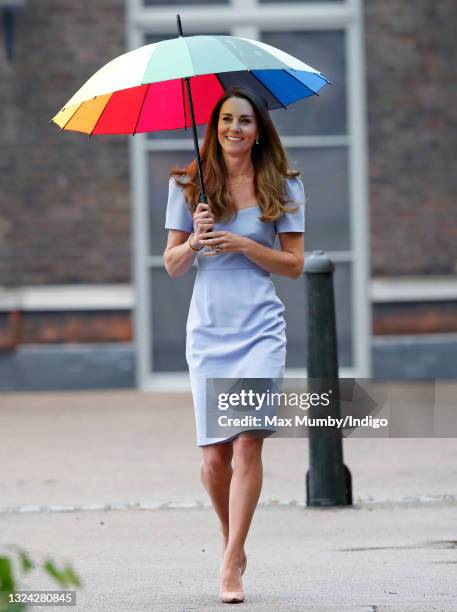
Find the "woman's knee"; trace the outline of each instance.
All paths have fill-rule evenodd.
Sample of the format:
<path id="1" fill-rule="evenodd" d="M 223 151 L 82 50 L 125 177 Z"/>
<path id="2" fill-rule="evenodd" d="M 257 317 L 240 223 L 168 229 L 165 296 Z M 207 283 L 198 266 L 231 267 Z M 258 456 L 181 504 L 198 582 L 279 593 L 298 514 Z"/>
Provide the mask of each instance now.
<path id="1" fill-rule="evenodd" d="M 209 446 L 202 449 L 203 454 L 202 459 L 203 468 L 210 473 L 216 474 L 227 471 L 231 464 L 233 452 L 231 445 L 215 445 L 213 446 Z"/>
<path id="2" fill-rule="evenodd" d="M 263 444 L 263 437 L 256 436 L 254 431 L 254 436 L 249 433 L 242 434 L 235 439 L 233 443 L 234 461 L 237 463 L 249 466 L 261 461 L 261 456 Z"/>

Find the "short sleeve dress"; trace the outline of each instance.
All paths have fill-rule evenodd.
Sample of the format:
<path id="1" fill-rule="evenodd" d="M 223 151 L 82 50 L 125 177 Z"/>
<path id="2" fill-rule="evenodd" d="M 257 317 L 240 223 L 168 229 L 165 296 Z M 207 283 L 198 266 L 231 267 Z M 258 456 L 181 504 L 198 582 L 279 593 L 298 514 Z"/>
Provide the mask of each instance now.
<path id="1" fill-rule="evenodd" d="M 282 379 L 284 373 L 286 354 L 286 341 L 284 313 L 284 305 L 277 295 L 270 274 L 241 253 L 223 253 L 208 257 L 199 252 L 196 256 L 197 270 L 186 326 L 186 359 L 188 365 L 195 412 L 197 445 L 202 446 L 230 441 L 234 436 L 224 438 L 208 437 L 206 430 L 206 378 L 259 378 Z M 259 205 L 239 210 L 231 221 L 214 224 L 214 230 L 233 232 L 250 238 L 268 247 L 274 247 L 276 234 L 287 232 L 305 232 L 305 199 L 302 181 L 297 177 L 286 179 L 286 193 L 290 201 L 287 207 L 299 207 L 295 213 L 285 213 L 275 222 L 261 222 Z M 170 178 L 165 228 L 193 232 L 193 219 L 185 200 L 182 188 Z M 271 435 L 276 430 L 270 426 L 264 435 Z"/>

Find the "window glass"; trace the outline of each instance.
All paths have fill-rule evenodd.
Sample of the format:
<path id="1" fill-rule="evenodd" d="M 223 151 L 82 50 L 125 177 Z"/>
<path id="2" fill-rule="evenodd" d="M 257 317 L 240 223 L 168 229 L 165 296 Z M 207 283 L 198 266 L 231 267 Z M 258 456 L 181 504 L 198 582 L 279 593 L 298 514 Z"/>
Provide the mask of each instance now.
<path id="1" fill-rule="evenodd" d="M 153 342 L 151 347 L 154 372 L 174 372 L 187 370 L 185 355 L 186 325 L 188 312 L 196 270 L 193 266 L 186 274 L 176 279 L 170 278 L 164 268 L 155 268 L 150 270 L 151 292 L 151 318 Z M 278 295 L 285 305 L 285 313 L 287 344 L 286 368 L 304 368 L 307 364 L 307 330 L 306 275 L 294 280 L 278 275 L 272 275 Z M 336 317 L 339 365 L 343 367 L 353 366 L 352 342 L 351 299 L 351 266 L 346 263 L 335 263 L 334 288 L 336 304 Z"/>
<path id="2" fill-rule="evenodd" d="M 307 252 L 314 249 L 335 250 L 350 250 L 349 200 L 347 176 L 347 147 L 320 148 L 289 149 L 288 156 L 290 167 L 300 170 L 305 190 L 306 210 L 306 223 L 305 246 Z M 154 152 L 149 154 L 148 175 L 149 179 L 148 200 L 148 216 L 150 255 L 161 255 L 165 246 L 166 234 L 164 227 L 165 215 L 168 192 L 168 183 L 169 171 L 176 165 L 184 168 L 195 156 L 193 149 L 188 151 L 170 151 Z"/>
<path id="3" fill-rule="evenodd" d="M 168 195 L 169 173 L 174 166 L 184 167 L 194 159 L 195 155 L 193 150 L 191 151 L 178 151 L 151 153 L 149 156 L 149 170 L 148 175 L 149 179 L 148 200 L 149 253 L 151 255 L 162 255 L 164 249 L 166 245 L 167 231 L 164 227 Z"/>
<path id="4" fill-rule="evenodd" d="M 315 148 L 289 149 L 287 153 L 290 167 L 300 171 L 305 190 L 306 214 L 306 226 L 305 243 L 307 252 L 314 249 L 335 250 L 350 250 L 350 231 L 347 156 L 348 152 L 346 147 L 317 147 Z"/>
<path id="5" fill-rule="evenodd" d="M 285 305 L 285 313 L 287 344 L 286 368 L 304 368 L 307 364 L 307 325 L 308 315 L 306 294 L 307 288 L 306 275 L 294 280 L 278 275 L 272 275 L 272 279 L 275 284 L 278 295 Z M 339 366 L 348 367 L 353 366 L 352 340 L 351 294 L 352 288 L 351 265 L 346 263 L 336 263 L 334 275 L 334 289 L 336 308 L 336 317 Z"/>
<path id="6" fill-rule="evenodd" d="M 150 270 L 151 306 L 150 318 L 152 329 L 152 341 L 150 347 L 154 372 L 174 372 L 187 371 L 187 365 L 185 356 L 186 326 L 188 312 L 196 270 L 193 266 L 186 274 L 174 279 L 170 277 L 164 268 L 155 268 Z"/>
<path id="7" fill-rule="evenodd" d="M 321 91 L 319 95 L 306 98 L 291 105 L 286 109 L 279 109 L 272 112 L 272 117 L 281 134 L 286 135 L 316 135 L 347 134 L 346 103 L 346 67 L 344 37 L 344 31 L 288 31 L 286 32 L 264 32 L 261 37 L 262 41 L 296 57 L 302 61 L 325 74 L 333 85 L 326 85 Z"/>

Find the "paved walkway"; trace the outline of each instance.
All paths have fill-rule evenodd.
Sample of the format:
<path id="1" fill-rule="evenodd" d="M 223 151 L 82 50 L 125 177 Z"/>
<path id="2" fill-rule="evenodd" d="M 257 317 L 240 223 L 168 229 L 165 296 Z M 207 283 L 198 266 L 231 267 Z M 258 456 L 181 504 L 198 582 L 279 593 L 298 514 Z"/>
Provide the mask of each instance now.
<path id="1" fill-rule="evenodd" d="M 0 505 L 1 542 L 22 545 L 38 560 L 48 555 L 58 561 L 71 560 L 85 583 L 77 593 L 77 611 L 102 612 L 213 610 L 228 608 L 217 600 L 220 544 L 217 522 L 199 478 L 200 451 L 195 445 L 191 397 L 187 394 L 147 394 L 129 390 L 110 392 L 3 394 L 0 398 Z M 353 476 L 353 508 L 306 509 L 304 480 L 308 462 L 308 440 L 266 439 L 264 447 L 264 487 L 247 543 L 248 563 L 244 581 L 247 597 L 242 610 L 401 611 L 456 610 L 457 516 L 457 439 L 367 439 L 344 439 L 344 459 Z M 55 588 L 37 571 L 21 583 L 22 588 Z M 457 397 L 457 386 L 447 382 L 449 397 Z"/>

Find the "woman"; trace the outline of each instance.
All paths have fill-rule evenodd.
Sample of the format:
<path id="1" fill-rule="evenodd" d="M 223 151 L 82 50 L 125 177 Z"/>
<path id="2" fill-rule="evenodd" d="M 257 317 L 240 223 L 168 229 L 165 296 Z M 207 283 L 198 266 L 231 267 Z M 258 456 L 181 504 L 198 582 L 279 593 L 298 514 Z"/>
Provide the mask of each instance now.
<path id="1" fill-rule="evenodd" d="M 201 150 L 202 164 L 209 204 L 199 202 L 199 186 L 196 159 L 186 169 L 174 169 L 171 174 L 165 227 L 169 230 L 164 259 L 167 272 L 174 278 L 187 272 L 196 257 L 198 266 L 187 324 L 186 358 L 189 368 L 196 417 L 197 443 L 202 449 L 201 479 L 208 492 L 219 519 L 223 540 L 223 560 L 220 571 L 220 597 L 223 602 L 242 602 L 244 598 L 242 578 L 247 562 L 244 545 L 261 490 L 263 472 L 261 456 L 263 438 L 275 431 L 248 429 L 226 438 L 206 437 L 206 378 L 282 378 L 284 370 L 286 349 L 284 306 L 276 295 L 270 273 L 280 274 L 295 279 L 302 273 L 304 257 L 304 191 L 297 171 L 288 170 L 286 156 L 264 100 L 249 89 L 239 87 L 223 94 L 212 111 Z M 273 249 L 276 234 L 279 234 L 280 250 Z"/>

